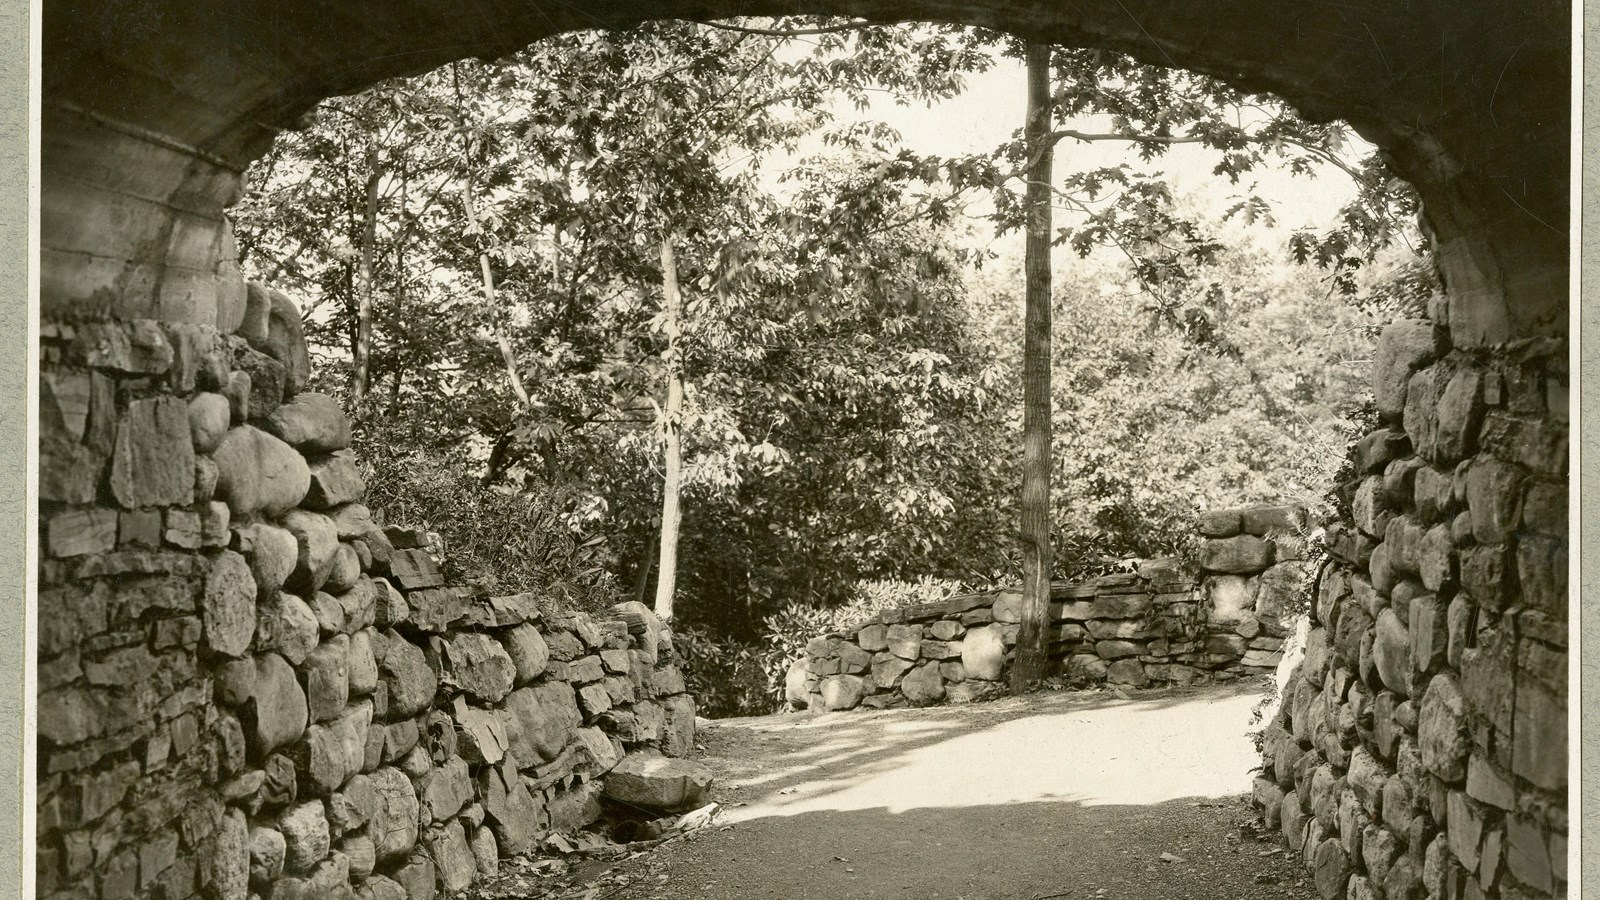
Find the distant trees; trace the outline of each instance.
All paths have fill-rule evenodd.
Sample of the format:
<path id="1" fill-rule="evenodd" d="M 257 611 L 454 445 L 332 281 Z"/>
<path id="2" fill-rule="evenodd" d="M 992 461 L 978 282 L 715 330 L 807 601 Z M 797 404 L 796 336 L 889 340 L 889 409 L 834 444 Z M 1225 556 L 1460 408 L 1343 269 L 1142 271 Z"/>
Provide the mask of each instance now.
<path id="1" fill-rule="evenodd" d="M 884 91 L 909 102 L 954 95 L 966 74 L 1024 46 L 994 33 L 945 27 L 900 28 L 792 19 L 700 25 L 657 21 L 630 32 L 566 34 L 494 63 L 463 63 L 323 104 L 304 130 L 285 136 L 250 174 L 250 193 L 234 210 L 246 270 L 301 295 L 324 387 L 345 397 L 362 436 L 409 458 L 445 461 L 475 475 L 479 492 L 538 496 L 542 526 L 586 530 L 580 556 L 682 621 L 724 636 L 753 637 L 767 613 L 792 603 L 841 603 L 866 579 L 983 581 L 1018 577 L 1023 268 L 960 234 L 1022 229 L 1032 188 L 1057 209 L 1045 242 L 1074 250 L 1084 275 L 1051 289 L 1054 359 L 1029 409 L 1055 408 L 1045 449 L 1056 490 L 1034 493 L 1033 530 L 1049 525 L 1055 562 L 1041 556 L 1036 582 L 1179 546 L 1192 508 L 1312 490 L 1358 381 L 1337 363 L 1364 352 L 1367 325 L 1427 295 L 1427 277 L 1369 272 L 1415 204 L 1372 160 L 1351 161 L 1339 127 L 1306 123 L 1272 101 L 1109 54 L 1055 49 L 1037 55 L 1048 71 L 1047 131 L 968 158 L 942 159 L 903 148 L 894 132 L 869 122 L 833 121 L 834 109 Z M 1328 232 L 1290 235 L 1286 247 L 1242 246 L 1222 230 L 1269 223 L 1270 203 L 1246 191 L 1224 224 L 1173 197 L 1156 163 L 1176 144 L 1199 144 L 1217 153 L 1219 178 L 1239 179 L 1260 165 L 1332 166 L 1360 184 L 1357 200 Z M 1129 163 L 1030 183 L 1040 147 L 1109 140 L 1128 146 Z M 780 199 L 757 164 L 811 137 L 827 148 L 786 172 Z M 413 505 L 433 517 L 463 501 L 463 484 L 417 483 L 451 501 Z M 476 520 L 460 539 L 503 532 Z M 991 210 L 975 226 L 968 211 L 981 198 Z M 390 471 L 384 488 L 399 498 L 406 486 Z"/>

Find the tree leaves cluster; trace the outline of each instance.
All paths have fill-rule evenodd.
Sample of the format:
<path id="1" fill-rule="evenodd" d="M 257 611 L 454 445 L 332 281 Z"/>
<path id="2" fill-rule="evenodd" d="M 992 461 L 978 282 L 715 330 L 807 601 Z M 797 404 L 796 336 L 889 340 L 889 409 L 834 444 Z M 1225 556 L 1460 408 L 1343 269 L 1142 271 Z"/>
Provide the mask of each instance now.
<path id="1" fill-rule="evenodd" d="M 891 128 L 837 113 L 886 94 L 905 104 L 945 98 L 1020 43 L 982 30 L 795 18 L 711 24 L 653 22 L 632 31 L 565 34 L 495 62 L 466 62 L 327 102 L 250 172 L 250 192 L 234 212 L 246 271 L 307 298 L 306 325 L 324 385 L 348 401 L 365 458 L 384 458 L 384 501 L 448 530 L 451 505 L 474 567 L 493 570 L 496 552 L 546 554 L 548 566 L 508 570 L 584 592 L 648 594 L 659 524 L 665 335 L 659 245 L 671 236 L 683 285 L 684 629 L 748 642 L 750 665 L 766 665 L 756 636 L 801 607 L 845 604 L 870 580 L 979 583 L 1015 577 L 1020 268 L 960 237 L 964 227 L 1003 233 L 1019 228 L 1026 150 L 1019 137 L 987 153 L 946 159 L 905 148 Z M 1425 304 L 1436 289 L 1427 264 L 1392 262 L 1426 245 L 1410 231 L 1416 200 L 1375 158 L 1361 158 L 1340 124 L 1306 122 L 1274 100 L 1102 51 L 1054 51 L 1054 140 L 1126 145 L 1126 163 L 1069 172 L 1054 185 L 1060 245 L 1080 259 L 1057 284 L 1055 525 L 1058 575 L 1085 575 L 1128 556 L 1180 550 L 1196 507 L 1318 494 L 1376 326 Z M 1291 233 L 1280 247 L 1241 246 L 1229 223 L 1272 225 L 1272 206 L 1248 181 L 1268 165 L 1354 178 L 1358 194 L 1331 229 Z M 1202 144 L 1242 195 L 1221 222 L 1171 192 L 1159 164 L 1177 144 Z M 560 548 L 571 568 L 513 533 L 528 497 L 540 507 L 526 531 L 588 534 Z M 760 164 L 812 141 L 826 150 L 793 165 L 775 193 Z"/>

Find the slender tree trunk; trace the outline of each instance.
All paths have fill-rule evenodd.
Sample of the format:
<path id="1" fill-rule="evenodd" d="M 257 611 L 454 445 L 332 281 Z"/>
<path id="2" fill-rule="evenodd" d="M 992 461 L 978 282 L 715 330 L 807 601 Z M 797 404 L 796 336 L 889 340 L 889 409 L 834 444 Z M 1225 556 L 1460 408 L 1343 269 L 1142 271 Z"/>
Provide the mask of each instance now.
<path id="1" fill-rule="evenodd" d="M 497 295 L 491 262 L 487 246 L 479 252 L 481 284 L 485 299 L 489 308 L 494 337 L 512 389 L 522 409 L 527 409 L 531 403 L 518 369 L 513 349 L 498 323 Z M 472 185 L 470 180 L 462 192 L 465 213 L 470 224 L 476 229 L 478 221 L 472 195 Z"/>
<path id="2" fill-rule="evenodd" d="M 681 519 L 680 499 L 682 458 L 680 420 L 683 391 L 680 334 L 681 300 L 672 237 L 662 239 L 660 250 L 664 292 L 664 329 L 667 339 L 666 362 L 666 383 L 664 477 L 658 575 L 654 612 L 664 621 L 672 619 L 676 575 L 677 549 Z"/>
<path id="3" fill-rule="evenodd" d="M 360 272 L 360 292 L 358 300 L 356 331 L 350 389 L 353 405 L 359 405 L 367 392 L 369 384 L 374 285 L 373 263 L 374 259 L 376 224 L 381 176 L 378 147 L 373 143 L 368 146 L 366 157 L 368 176 L 365 187 L 365 205 L 362 238 Z"/>
<path id="4" fill-rule="evenodd" d="M 640 603 L 644 602 L 649 582 L 649 577 L 656 564 L 660 545 L 659 539 L 654 541 L 646 540 L 645 557 L 636 574 L 632 595 L 634 600 Z"/>
<path id="5" fill-rule="evenodd" d="M 1052 152 L 1048 138 L 1051 117 L 1050 46 L 1030 43 L 1027 48 L 1028 104 L 1025 134 L 1032 164 L 1027 175 L 1026 275 L 1023 380 L 1023 475 L 1020 504 L 1024 576 L 1021 625 L 1011 677 L 1011 692 L 1020 694 L 1043 679 L 1048 661 L 1048 622 L 1052 560 L 1049 517 L 1051 457 L 1051 188 Z"/>

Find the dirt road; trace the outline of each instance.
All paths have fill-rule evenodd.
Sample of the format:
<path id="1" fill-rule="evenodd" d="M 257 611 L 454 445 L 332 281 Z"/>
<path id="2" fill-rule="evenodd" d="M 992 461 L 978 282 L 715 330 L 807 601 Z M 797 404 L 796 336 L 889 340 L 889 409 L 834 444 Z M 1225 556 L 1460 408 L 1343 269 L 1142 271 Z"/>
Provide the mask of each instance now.
<path id="1" fill-rule="evenodd" d="M 861 898 L 917 898 L 921 900 L 1148 900 L 1301 900 L 1315 896 L 1300 862 L 1285 859 L 1275 839 L 1256 839 L 1244 795 L 1257 759 L 1245 732 L 1260 688 L 1237 686 L 1129 693 L 1047 694 L 969 707 L 722 720 L 702 730 L 703 760 L 719 775 L 714 793 L 725 809 L 716 826 L 622 864 L 595 897 L 736 900 L 857 900 Z"/>

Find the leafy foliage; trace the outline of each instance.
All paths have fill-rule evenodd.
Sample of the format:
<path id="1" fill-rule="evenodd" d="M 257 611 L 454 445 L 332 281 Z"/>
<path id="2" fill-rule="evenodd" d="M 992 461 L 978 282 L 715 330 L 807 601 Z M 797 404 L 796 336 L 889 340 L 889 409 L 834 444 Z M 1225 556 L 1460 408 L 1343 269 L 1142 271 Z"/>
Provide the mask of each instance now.
<path id="1" fill-rule="evenodd" d="M 658 541 L 665 335 L 657 247 L 672 238 L 684 287 L 685 475 L 678 632 L 690 679 L 712 711 L 756 711 L 780 696 L 784 669 L 807 638 L 908 598 L 1016 577 L 1018 267 L 962 232 L 976 198 L 991 203 L 983 229 L 1005 233 L 1020 225 L 1021 141 L 952 160 L 913 152 L 882 124 L 833 117 L 883 91 L 904 103 L 947 98 L 1016 43 L 988 31 L 941 26 L 830 28 L 836 21 L 788 17 L 769 30 L 824 29 L 805 46 L 737 24 L 650 23 L 632 31 L 565 34 L 496 62 L 466 62 L 328 102 L 249 174 L 250 192 L 234 211 L 247 272 L 307 296 L 306 324 L 323 382 L 352 408 L 376 508 L 444 534 L 457 574 L 505 590 L 533 587 L 565 603 L 596 608 L 649 589 Z M 1055 52 L 1059 141 L 1114 140 L 1130 150 L 1126 162 L 1067 173 L 1055 193 L 1068 215 L 1056 241 L 1077 256 L 1057 294 L 1055 554 L 1060 577 L 1112 571 L 1130 557 L 1183 552 L 1195 509 L 1260 500 L 1320 502 L 1364 393 L 1363 362 L 1380 324 L 1423 309 L 1437 293 L 1421 237 L 1408 231 L 1416 200 L 1336 124 L 1308 123 L 1274 100 L 1099 51 Z M 1329 230 L 1291 234 L 1270 247 L 1239 237 L 1275 224 L 1248 175 L 1270 165 L 1305 173 L 1336 168 L 1358 183 L 1357 197 Z M 1220 220 L 1173 194 L 1159 163 L 1179 143 L 1201 144 L 1242 196 Z M 786 171 L 781 199 L 758 176 L 758 162 L 819 135 L 827 151 Z"/>
<path id="2" fill-rule="evenodd" d="M 445 551 L 441 560 L 450 579 L 480 585 L 495 593 L 533 592 L 548 607 L 603 613 L 616 602 L 618 591 L 602 535 L 578 535 L 563 518 L 563 501 L 552 489 L 511 491 L 485 486 L 471 476 L 467 460 L 450 450 L 400 438 L 377 422 L 358 423 L 352 445 L 362 463 L 368 487 L 367 503 L 380 510 L 386 521 L 439 533 Z"/>

